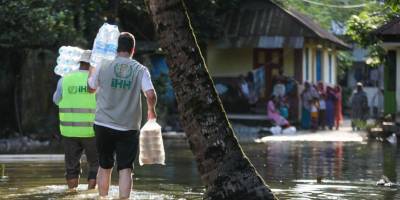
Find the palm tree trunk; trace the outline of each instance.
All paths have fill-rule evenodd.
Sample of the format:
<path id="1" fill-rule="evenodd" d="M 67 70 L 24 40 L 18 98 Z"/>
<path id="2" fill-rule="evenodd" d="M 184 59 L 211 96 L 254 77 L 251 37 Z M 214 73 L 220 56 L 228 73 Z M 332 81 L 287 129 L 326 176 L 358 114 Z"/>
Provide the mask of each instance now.
<path id="1" fill-rule="evenodd" d="M 167 52 L 167 62 L 169 66 L 169 75 L 175 92 L 182 125 L 189 141 L 190 147 L 195 157 L 201 178 L 206 187 L 204 199 L 211 200 L 218 199 L 245 200 L 277 199 L 270 190 L 243 152 L 236 138 L 214 87 L 213 82 L 208 72 L 203 58 L 197 44 L 183 0 L 147 0 L 151 16 L 155 25 L 161 48 Z"/>

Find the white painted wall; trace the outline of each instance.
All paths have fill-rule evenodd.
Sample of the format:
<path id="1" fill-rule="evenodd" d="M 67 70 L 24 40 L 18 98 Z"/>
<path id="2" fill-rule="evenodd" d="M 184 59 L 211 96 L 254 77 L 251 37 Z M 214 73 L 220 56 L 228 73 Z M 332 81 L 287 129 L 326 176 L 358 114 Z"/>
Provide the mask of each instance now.
<path id="1" fill-rule="evenodd" d="M 322 54 L 322 81 L 324 82 L 332 85 L 337 84 L 337 55 L 335 50 L 328 50 L 327 48 L 323 48 L 322 50 L 321 48 Z M 306 80 L 310 82 L 316 82 L 316 52 L 319 48 L 312 46 L 306 46 L 303 50 L 303 80 Z M 309 63 L 308 80 L 306 77 L 306 58 L 305 60 L 306 54 L 306 49 L 308 49 L 309 54 L 308 55 Z M 331 71 L 329 71 L 329 55 L 332 55 L 332 67 Z M 329 80 L 329 76 L 331 72 L 332 76 L 332 81 Z"/>
<path id="2" fill-rule="evenodd" d="M 295 74 L 295 70 L 294 59 L 295 61 L 294 54 L 294 49 L 290 48 L 284 48 L 283 51 L 283 69 L 286 76 L 288 76 L 293 77 Z"/>
<path id="3" fill-rule="evenodd" d="M 322 80 L 326 83 L 330 83 L 329 80 L 329 75 L 331 72 L 329 70 L 329 53 L 327 49 L 325 49 L 323 50 L 322 59 L 323 62 L 322 67 Z"/>

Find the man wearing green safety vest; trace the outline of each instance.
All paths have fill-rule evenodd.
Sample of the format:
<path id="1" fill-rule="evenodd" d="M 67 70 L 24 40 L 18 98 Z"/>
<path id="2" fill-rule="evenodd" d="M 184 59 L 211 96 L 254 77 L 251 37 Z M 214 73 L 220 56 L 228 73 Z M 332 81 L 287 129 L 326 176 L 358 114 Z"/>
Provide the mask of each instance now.
<path id="1" fill-rule="evenodd" d="M 79 177 L 81 172 L 80 161 L 83 152 L 85 152 L 89 170 L 88 173 L 88 189 L 94 189 L 96 186 L 96 180 L 98 168 L 98 157 L 93 127 L 94 115 L 96 106 L 95 95 L 90 93 L 89 93 L 87 85 L 88 73 L 91 51 L 89 50 L 84 51 L 79 60 L 80 62 L 80 70 L 66 75 L 58 81 L 57 89 L 53 96 L 54 103 L 58 105 L 59 109 L 60 127 L 65 155 L 65 159 L 66 181 L 69 189 L 76 189 L 79 183 Z"/>

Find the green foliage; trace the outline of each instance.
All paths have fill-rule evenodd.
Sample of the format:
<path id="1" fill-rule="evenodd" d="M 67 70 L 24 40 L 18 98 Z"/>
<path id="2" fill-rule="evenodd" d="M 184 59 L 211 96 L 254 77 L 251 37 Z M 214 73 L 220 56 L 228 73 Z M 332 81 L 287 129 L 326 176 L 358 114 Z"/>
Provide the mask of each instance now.
<path id="1" fill-rule="evenodd" d="M 363 11 L 358 15 L 354 15 L 348 20 L 347 25 L 347 30 L 346 34 L 352 38 L 353 40 L 364 48 L 368 49 L 369 54 L 369 58 L 367 59 L 367 63 L 371 66 L 379 66 L 383 62 L 385 53 L 384 49 L 380 45 L 380 40 L 371 32 L 373 31 L 386 22 L 386 17 L 382 15 L 379 15 L 375 13 L 371 13 L 367 11 Z"/>
<path id="2" fill-rule="evenodd" d="M 393 11 L 398 13 L 399 11 L 400 13 L 400 0 L 386 0 L 386 2 L 385 2 L 387 6 L 393 10 Z"/>
<path id="3" fill-rule="evenodd" d="M 357 119 L 352 121 L 355 126 L 356 127 L 361 128 L 359 129 L 365 130 L 373 125 L 367 124 L 368 123 L 364 120 L 359 120 Z"/>
<path id="4" fill-rule="evenodd" d="M 378 38 L 372 34 L 370 33 L 376 29 L 386 21 L 385 16 L 379 15 L 375 13 L 371 13 L 367 11 L 363 11 L 358 15 L 353 15 L 347 22 L 347 35 L 351 36 L 352 39 L 359 44 L 364 47 L 366 47 L 377 42 Z"/>
<path id="5" fill-rule="evenodd" d="M 363 7 L 347 8 L 340 8 L 340 6 L 344 6 L 348 5 L 344 2 L 341 2 L 337 0 L 324 0 L 314 1 L 319 4 L 312 4 L 308 2 L 300 0 L 274 0 L 277 2 L 290 9 L 293 9 L 305 14 L 313 19 L 321 25 L 324 29 L 330 30 L 331 28 L 332 22 L 334 22 L 342 28 L 344 28 L 346 20 L 352 15 L 357 14 L 363 10 Z M 368 4 L 375 1 L 373 0 L 353 0 L 348 4 L 355 5 Z M 324 5 L 337 5 L 337 7 L 323 6 Z"/>
<path id="6" fill-rule="evenodd" d="M 337 57 L 338 61 L 338 67 L 337 71 L 338 73 L 337 75 L 339 79 L 344 79 L 345 73 L 347 71 L 353 66 L 352 53 L 349 51 L 338 51 Z"/>
<path id="7" fill-rule="evenodd" d="M 104 21 L 104 15 L 108 8 L 108 0 L 89 1 L 69 0 L 20 0 L 16 1 L 0 0 L 0 25 L 1 29 L 0 38 L 0 47 L 7 48 L 50 48 L 57 47 L 61 45 L 76 45 L 84 47 L 88 47 L 93 40 L 98 29 Z"/>
<path id="8" fill-rule="evenodd" d="M 369 57 L 366 61 L 367 64 L 373 67 L 378 66 L 384 62 L 386 51 L 382 48 L 380 39 L 372 32 L 384 24 L 397 15 L 397 12 L 394 11 L 398 5 L 387 6 L 390 4 L 382 5 L 378 2 L 367 7 L 361 12 L 357 15 L 352 15 L 346 24 L 347 28 L 346 34 L 362 47 L 367 49 L 369 53 Z M 394 1 L 391 2 L 394 3 Z"/>
<path id="9" fill-rule="evenodd" d="M 72 21 L 71 12 L 67 10 L 58 10 L 52 9 L 57 1 L 32 1 L 28 0 L 14 1 L 4 1 L 1 2 L 0 11 L 0 26 L 2 30 L 0 34 L 0 45 L 3 47 L 39 46 L 43 46 L 48 45 L 60 40 L 74 37 L 75 31 L 71 25 Z"/>

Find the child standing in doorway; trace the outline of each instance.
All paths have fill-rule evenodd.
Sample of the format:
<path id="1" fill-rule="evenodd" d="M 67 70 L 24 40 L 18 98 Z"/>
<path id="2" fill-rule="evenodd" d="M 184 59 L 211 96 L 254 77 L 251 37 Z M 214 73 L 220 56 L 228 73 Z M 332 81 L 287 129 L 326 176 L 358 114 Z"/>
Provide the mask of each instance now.
<path id="1" fill-rule="evenodd" d="M 313 98 L 311 105 L 311 128 L 313 132 L 317 131 L 319 123 L 318 124 L 319 114 L 319 99 L 317 98 Z"/>

